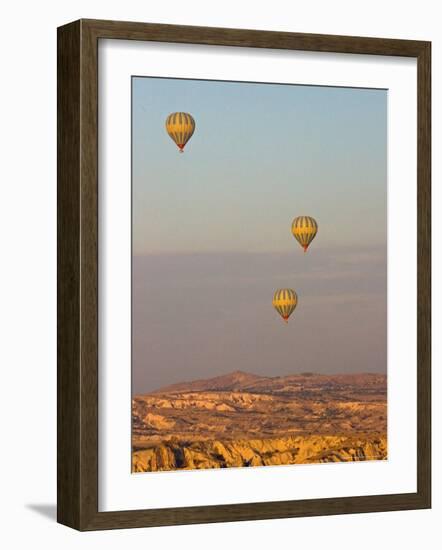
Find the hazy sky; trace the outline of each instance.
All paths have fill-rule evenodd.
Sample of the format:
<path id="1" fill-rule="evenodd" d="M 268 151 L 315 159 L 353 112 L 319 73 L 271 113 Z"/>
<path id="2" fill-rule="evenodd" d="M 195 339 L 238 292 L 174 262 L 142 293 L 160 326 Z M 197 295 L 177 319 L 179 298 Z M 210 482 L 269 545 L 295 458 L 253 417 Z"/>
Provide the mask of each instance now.
<path id="1" fill-rule="evenodd" d="M 135 393 L 149 391 L 170 383 L 217 375 L 238 369 L 271 376 L 306 371 L 327 372 L 386 371 L 386 263 L 387 91 L 375 90 L 143 78 L 133 78 L 133 377 Z M 196 120 L 196 132 L 181 155 L 163 127 L 168 114 L 175 111 L 190 112 Z M 305 256 L 290 232 L 291 220 L 298 215 L 312 215 L 319 223 L 319 233 Z M 270 305 L 275 288 L 291 287 L 298 292 L 299 303 L 287 327 Z"/>

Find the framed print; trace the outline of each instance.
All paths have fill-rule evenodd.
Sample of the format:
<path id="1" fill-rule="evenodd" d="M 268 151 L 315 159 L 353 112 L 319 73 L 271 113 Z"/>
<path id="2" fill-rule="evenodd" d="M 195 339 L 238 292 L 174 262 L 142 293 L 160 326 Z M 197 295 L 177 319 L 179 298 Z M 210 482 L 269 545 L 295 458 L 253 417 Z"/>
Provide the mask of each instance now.
<path id="1" fill-rule="evenodd" d="M 91 530 L 427 508 L 431 507 L 430 417 L 430 42 L 88 20 L 80 20 L 58 29 L 58 522 L 80 530 Z"/>

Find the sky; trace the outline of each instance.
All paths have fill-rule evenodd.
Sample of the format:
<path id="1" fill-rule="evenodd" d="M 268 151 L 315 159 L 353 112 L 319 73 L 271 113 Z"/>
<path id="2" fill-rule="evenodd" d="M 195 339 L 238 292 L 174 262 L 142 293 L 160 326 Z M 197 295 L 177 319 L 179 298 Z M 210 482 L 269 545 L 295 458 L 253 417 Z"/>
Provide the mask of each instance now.
<path id="1" fill-rule="evenodd" d="M 133 231 L 133 393 L 145 393 L 171 383 L 220 375 L 237 369 L 273 377 L 300 372 L 386 372 L 387 198 L 387 91 L 381 90 L 134 77 L 132 81 Z M 165 118 L 173 111 L 190 112 L 196 121 L 196 130 L 182 155 L 165 131 Z M 300 214 L 314 216 L 320 229 L 306 255 L 289 231 L 292 219 Z M 275 289 L 290 287 L 298 292 L 299 303 L 287 326 L 270 306 Z"/>

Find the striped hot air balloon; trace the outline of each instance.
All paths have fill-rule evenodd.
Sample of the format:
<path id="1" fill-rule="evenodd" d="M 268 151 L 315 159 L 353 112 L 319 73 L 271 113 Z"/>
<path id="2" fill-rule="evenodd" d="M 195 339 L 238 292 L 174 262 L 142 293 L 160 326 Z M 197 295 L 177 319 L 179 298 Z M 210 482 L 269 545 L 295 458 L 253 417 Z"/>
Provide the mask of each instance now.
<path id="1" fill-rule="evenodd" d="M 193 118 L 190 114 L 182 112 L 176 112 L 169 115 L 166 120 L 166 130 L 168 134 L 178 147 L 181 153 L 182 153 L 186 144 L 192 136 L 195 130 L 195 122 Z"/>
<path id="2" fill-rule="evenodd" d="M 308 247 L 317 234 L 318 229 L 318 225 L 315 219 L 309 216 L 299 216 L 294 219 L 291 227 L 292 233 L 295 238 L 303 248 L 306 253 Z"/>
<path id="3" fill-rule="evenodd" d="M 290 316 L 296 308 L 298 300 L 297 294 L 294 290 L 286 288 L 287 289 L 278 289 L 274 294 L 272 302 L 272 305 L 281 316 L 283 320 L 287 323 Z"/>

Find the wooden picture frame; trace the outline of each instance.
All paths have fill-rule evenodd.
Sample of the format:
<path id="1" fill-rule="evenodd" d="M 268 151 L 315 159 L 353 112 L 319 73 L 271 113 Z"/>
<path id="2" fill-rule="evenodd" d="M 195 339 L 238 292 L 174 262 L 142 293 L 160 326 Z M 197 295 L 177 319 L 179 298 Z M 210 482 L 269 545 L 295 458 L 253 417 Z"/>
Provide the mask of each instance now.
<path id="1" fill-rule="evenodd" d="M 58 433 L 58 522 L 79 530 L 91 530 L 294 517 L 429 508 L 431 504 L 430 339 L 430 258 L 431 242 L 430 238 L 431 100 L 431 46 L 430 42 L 229 29 L 93 20 L 80 20 L 58 28 Z M 98 43 L 99 39 L 116 39 L 338 53 L 412 57 L 417 59 L 418 75 L 418 173 L 418 235 L 417 258 L 418 263 L 417 400 L 417 493 L 412 493 L 223 505 L 107 512 L 98 512 L 98 184 Z"/>

